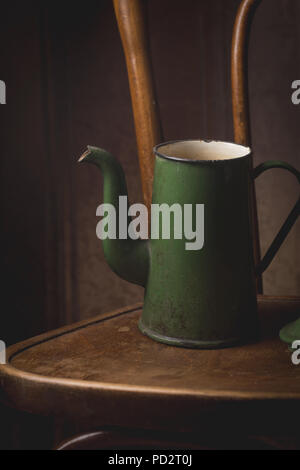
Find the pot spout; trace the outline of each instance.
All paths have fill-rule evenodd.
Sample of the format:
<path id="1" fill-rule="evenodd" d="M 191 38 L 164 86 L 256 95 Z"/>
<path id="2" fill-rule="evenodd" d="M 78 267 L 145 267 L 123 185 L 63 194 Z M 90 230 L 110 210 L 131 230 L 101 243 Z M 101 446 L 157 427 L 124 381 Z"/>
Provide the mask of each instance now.
<path id="1" fill-rule="evenodd" d="M 124 196 L 128 197 L 127 187 L 124 172 L 118 161 L 108 151 L 95 147 L 89 146 L 87 151 L 79 158 L 79 163 L 91 163 L 100 169 L 103 179 L 103 203 L 114 207 L 117 216 L 115 221 L 116 225 L 116 237 L 102 237 L 102 241 L 104 253 L 106 260 L 113 271 L 122 278 L 130 282 L 143 286 L 145 286 L 147 280 L 149 261 L 149 250 L 148 241 L 144 240 L 134 240 L 130 238 L 122 239 L 118 238 L 119 230 L 119 206 L 120 196 Z M 128 229 L 128 214 L 126 214 L 127 224 Z"/>

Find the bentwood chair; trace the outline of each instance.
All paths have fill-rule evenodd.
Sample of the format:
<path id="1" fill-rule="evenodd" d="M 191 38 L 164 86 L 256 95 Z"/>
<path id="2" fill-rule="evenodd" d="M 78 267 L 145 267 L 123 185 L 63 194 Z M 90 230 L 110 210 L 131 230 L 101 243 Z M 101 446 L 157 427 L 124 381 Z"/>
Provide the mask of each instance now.
<path id="1" fill-rule="evenodd" d="M 300 446 L 298 418 L 300 411 L 300 390 L 299 369 L 291 364 L 291 353 L 278 337 L 279 328 L 299 315 L 300 298 L 258 296 L 262 336 L 259 343 L 216 351 L 192 350 L 169 347 L 152 341 L 139 333 L 136 324 L 142 308 L 142 303 L 59 329 L 10 347 L 7 352 L 7 365 L 0 367 L 1 396 L 4 402 L 20 410 L 40 415 L 59 417 L 74 425 L 81 435 L 58 446 L 59 449 L 190 448 L 283 448 Z M 114 0 L 114 6 L 125 53 L 133 107 L 144 198 L 146 205 L 150 205 L 153 173 L 152 149 L 162 138 L 155 97 L 141 2 L 137 0 Z M 233 36 L 232 61 L 232 84 L 235 139 L 237 143 L 250 145 L 250 134 L 247 89 L 247 45 L 251 21 L 259 0 L 242 0 L 237 16 Z M 253 196 L 253 212 L 255 232 L 255 257 L 259 259 L 259 249 L 255 199 Z M 261 282 L 257 287 L 261 293 Z"/>

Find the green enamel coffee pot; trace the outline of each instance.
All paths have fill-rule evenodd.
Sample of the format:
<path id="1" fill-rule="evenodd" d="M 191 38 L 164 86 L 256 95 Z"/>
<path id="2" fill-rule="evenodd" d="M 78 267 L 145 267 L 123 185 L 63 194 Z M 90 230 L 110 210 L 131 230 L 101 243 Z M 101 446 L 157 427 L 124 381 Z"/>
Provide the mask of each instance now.
<path id="1" fill-rule="evenodd" d="M 170 207 L 170 222 L 176 208 L 193 207 L 190 216 L 198 214 L 196 208 L 202 208 L 203 221 L 202 232 L 202 242 L 197 249 L 186 249 L 192 241 L 182 229 L 182 237 L 178 236 L 178 224 L 171 223 L 167 238 L 163 232 L 161 218 L 153 219 L 151 229 L 160 236 L 145 240 L 126 237 L 103 237 L 103 246 L 105 257 L 113 271 L 126 280 L 145 287 L 145 295 L 143 311 L 139 324 L 140 331 L 154 340 L 171 345 L 192 348 L 219 348 L 255 340 L 259 335 L 256 292 L 256 276 L 267 268 L 299 215 L 300 209 L 300 198 L 294 207 L 259 265 L 254 266 L 250 196 L 253 180 L 266 170 L 273 168 L 282 168 L 294 174 L 300 183 L 300 173 L 289 164 L 279 161 L 272 161 L 261 164 L 253 172 L 251 151 L 248 147 L 220 141 L 186 140 L 160 144 L 154 149 L 155 165 L 152 207 Z M 107 151 L 89 146 L 87 151 L 79 161 L 95 164 L 101 171 L 103 176 L 104 203 L 114 207 L 117 214 L 120 208 L 120 196 L 128 196 L 124 173 L 118 161 Z M 280 332 L 282 339 L 288 342 L 296 335 L 300 340 L 300 321 Z M 119 221 L 124 215 L 117 218 L 117 234 Z M 126 223 L 131 221 L 125 213 Z M 181 228 L 185 222 L 180 220 Z"/>

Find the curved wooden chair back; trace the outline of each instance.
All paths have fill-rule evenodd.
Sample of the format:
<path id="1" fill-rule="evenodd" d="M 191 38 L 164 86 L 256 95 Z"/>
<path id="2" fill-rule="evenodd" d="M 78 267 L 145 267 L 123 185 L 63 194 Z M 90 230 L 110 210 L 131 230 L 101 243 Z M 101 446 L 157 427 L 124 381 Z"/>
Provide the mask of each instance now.
<path id="1" fill-rule="evenodd" d="M 143 9 L 144 5 L 140 0 L 114 0 L 114 7 L 125 55 L 130 87 L 137 143 L 144 201 L 148 208 L 150 208 L 152 197 L 152 189 L 154 165 L 153 147 L 163 140 L 156 98 L 146 31 L 145 17 Z"/>
<path id="2" fill-rule="evenodd" d="M 231 66 L 232 88 L 233 121 L 234 133 L 234 138 L 236 143 L 251 147 L 251 136 L 248 89 L 248 49 L 251 26 L 256 9 L 262 0 L 243 0 L 240 5 L 237 14 L 234 27 L 232 43 Z M 260 260 L 260 248 L 256 198 L 254 185 L 253 184 L 252 197 L 253 240 L 254 254 L 255 261 L 257 265 Z M 257 280 L 257 289 L 258 293 L 262 293 L 262 279 L 260 276 Z"/>
<path id="3" fill-rule="evenodd" d="M 163 140 L 161 125 L 155 94 L 155 90 L 147 38 L 145 16 L 143 11 L 144 3 L 140 0 L 113 0 L 117 20 L 126 60 L 133 110 L 144 201 L 149 210 L 151 203 L 154 164 L 153 147 Z M 233 112 L 234 133 L 235 143 L 251 146 L 249 113 L 247 64 L 248 60 L 248 43 L 251 25 L 254 13 L 261 0 L 242 0 L 238 11 L 234 28 L 232 48 L 232 90 Z M 258 264 L 260 257 L 258 226 L 255 192 L 253 184 L 253 234 L 255 262 Z M 262 293 L 262 281 L 260 277 L 257 282 L 257 292 Z"/>

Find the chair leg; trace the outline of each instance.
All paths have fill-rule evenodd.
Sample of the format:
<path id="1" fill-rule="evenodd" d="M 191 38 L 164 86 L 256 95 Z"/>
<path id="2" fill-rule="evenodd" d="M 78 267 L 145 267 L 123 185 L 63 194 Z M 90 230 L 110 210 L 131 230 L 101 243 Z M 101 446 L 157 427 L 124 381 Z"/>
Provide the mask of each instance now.
<path id="1" fill-rule="evenodd" d="M 155 431 L 122 429 L 120 430 L 106 430 L 82 434 L 64 441 L 55 448 L 55 450 L 154 450 L 219 450 L 223 449 L 228 450 L 278 450 L 282 449 L 295 450 L 300 450 L 300 437 L 294 436 L 287 437 L 277 436 L 249 436 L 241 432 L 235 434 L 220 432 L 209 433 L 200 431 L 197 433 L 178 433 Z"/>
<path id="2" fill-rule="evenodd" d="M 105 430 L 103 431 L 93 432 L 79 435 L 64 441 L 57 446 L 55 450 L 140 450 L 171 449 L 199 449 L 199 445 L 195 443 L 191 443 L 185 440 L 185 436 L 169 433 L 165 433 L 141 430 Z"/>

